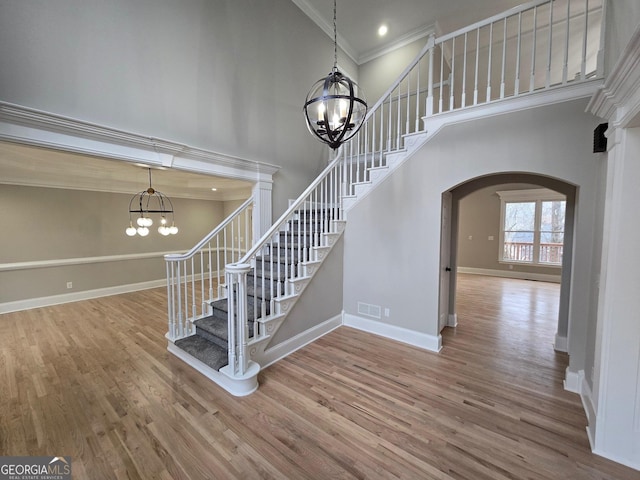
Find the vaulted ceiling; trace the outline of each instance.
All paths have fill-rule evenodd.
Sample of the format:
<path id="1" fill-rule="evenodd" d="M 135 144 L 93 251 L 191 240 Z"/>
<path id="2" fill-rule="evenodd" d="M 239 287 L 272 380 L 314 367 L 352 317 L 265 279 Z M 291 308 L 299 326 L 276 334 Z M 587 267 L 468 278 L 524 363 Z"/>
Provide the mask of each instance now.
<path id="1" fill-rule="evenodd" d="M 521 4 L 520 0 L 337 0 L 337 17 L 338 41 L 342 49 L 357 63 L 362 63 L 383 53 L 425 36 L 426 32 L 447 33 Z M 80 158 L 75 154 L 0 142 L 0 183 L 131 193 L 144 189 L 148 182 L 148 172 L 129 163 L 92 157 Z M 217 200 L 246 197 L 250 194 L 250 184 L 244 182 L 172 170 L 167 172 L 157 171 L 153 173 L 154 186 L 168 195 L 187 198 L 199 198 Z M 332 38 L 333 34 L 333 0 L 291 0 Z M 382 23 L 389 28 L 385 37 L 378 37 L 377 30 Z"/>

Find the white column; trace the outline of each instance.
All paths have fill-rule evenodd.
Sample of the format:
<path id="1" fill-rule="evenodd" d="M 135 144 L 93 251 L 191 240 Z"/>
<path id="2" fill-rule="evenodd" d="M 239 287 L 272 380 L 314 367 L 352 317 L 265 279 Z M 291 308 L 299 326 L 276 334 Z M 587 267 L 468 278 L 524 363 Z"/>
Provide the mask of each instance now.
<path id="1" fill-rule="evenodd" d="M 254 186 L 252 192 L 254 197 L 253 220 L 253 243 L 257 242 L 262 236 L 272 225 L 272 181 L 258 181 Z"/>

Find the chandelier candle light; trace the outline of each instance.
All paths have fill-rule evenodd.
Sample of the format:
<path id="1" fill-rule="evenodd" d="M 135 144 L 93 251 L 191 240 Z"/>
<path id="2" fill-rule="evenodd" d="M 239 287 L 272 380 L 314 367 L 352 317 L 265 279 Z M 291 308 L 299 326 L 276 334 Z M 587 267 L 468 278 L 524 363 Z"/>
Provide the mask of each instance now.
<path id="1" fill-rule="evenodd" d="M 145 238 L 149 233 L 149 228 L 154 224 L 150 214 L 160 214 L 160 225 L 157 231 L 164 236 L 178 233 L 178 227 L 175 226 L 173 216 L 174 214 L 172 202 L 167 196 L 153 188 L 151 184 L 151 170 L 149 167 L 149 187 L 133 196 L 129 204 L 129 214 L 130 224 L 125 231 L 126 235 L 131 236 L 139 235 Z M 137 228 L 133 226 L 132 213 L 140 216 L 136 219 Z M 168 225 L 167 215 L 171 215 L 171 226 Z M 135 209 L 136 203 L 139 208 Z"/>
<path id="2" fill-rule="evenodd" d="M 356 83 L 338 71 L 337 66 L 336 0 L 334 0 L 333 22 L 334 32 L 334 64 L 331 72 L 327 77 L 316 82 L 308 94 L 303 109 L 308 129 L 313 134 L 321 141 L 328 144 L 332 149 L 337 149 L 341 144 L 354 136 L 361 127 L 367 112 L 367 104 L 362 93 Z"/>

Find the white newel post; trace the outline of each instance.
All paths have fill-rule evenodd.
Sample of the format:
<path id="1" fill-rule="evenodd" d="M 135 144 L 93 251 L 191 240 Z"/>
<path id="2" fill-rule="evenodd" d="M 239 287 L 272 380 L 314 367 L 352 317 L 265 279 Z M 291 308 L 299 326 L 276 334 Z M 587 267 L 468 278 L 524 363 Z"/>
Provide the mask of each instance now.
<path id="1" fill-rule="evenodd" d="M 426 101 L 426 116 L 429 117 L 433 115 L 433 67 L 434 59 L 435 39 L 435 35 L 431 34 L 428 41 L 429 45 L 429 56 L 428 79 L 428 93 Z M 442 84 L 440 88 L 442 92 Z"/>
<path id="2" fill-rule="evenodd" d="M 251 393 L 257 389 L 257 376 L 260 370 L 260 366 L 249 359 L 248 344 L 247 276 L 251 269 L 251 264 L 228 264 L 226 268 L 226 279 L 228 290 L 228 365 L 219 370 L 231 380 L 228 390 L 236 396 L 242 396 Z"/>

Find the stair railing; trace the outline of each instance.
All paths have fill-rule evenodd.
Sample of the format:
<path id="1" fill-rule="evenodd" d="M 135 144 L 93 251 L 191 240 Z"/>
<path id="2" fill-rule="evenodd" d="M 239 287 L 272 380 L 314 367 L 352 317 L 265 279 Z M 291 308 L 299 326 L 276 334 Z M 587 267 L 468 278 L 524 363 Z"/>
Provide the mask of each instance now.
<path id="1" fill-rule="evenodd" d="M 538 0 L 519 6 L 467 27 L 439 37 L 430 36 L 426 45 L 387 91 L 370 110 L 360 131 L 345 146 L 345 174 L 351 185 L 368 181 L 371 169 L 386 166 L 386 154 L 403 149 L 403 137 L 423 130 L 421 119 L 562 86 L 586 81 L 603 76 L 602 65 L 603 30 L 606 0 Z"/>
<path id="2" fill-rule="evenodd" d="M 370 171 L 387 166 L 387 154 L 404 149 L 404 136 L 423 131 L 422 119 L 574 83 L 583 82 L 602 75 L 603 28 L 606 0 L 538 0 L 523 5 L 441 37 L 430 36 L 425 46 L 391 86 L 369 111 L 359 132 L 340 148 L 340 153 L 241 260 L 227 265 L 229 349 L 229 366 L 234 376 L 242 376 L 247 371 L 250 354 L 247 350 L 252 341 L 268 336 L 267 328 L 257 320 L 279 312 L 279 302 L 295 292 L 297 279 L 304 275 L 305 262 L 314 262 L 313 249 L 323 248 L 324 234 L 335 232 L 336 220 L 344 219 L 343 198 L 354 194 L 356 184 L 370 181 Z M 257 270 L 273 267 L 274 262 L 264 262 L 269 255 L 277 256 L 277 271 L 270 271 L 268 280 L 258 283 Z M 304 225 L 316 225 L 320 228 L 306 231 Z M 250 312 L 248 299 L 252 296 L 254 309 Z M 253 280 L 253 295 L 248 287 Z M 297 222 L 298 229 L 288 229 Z"/>
<path id="3" fill-rule="evenodd" d="M 165 255 L 167 278 L 168 320 L 168 338 L 173 341 L 194 334 L 193 321 L 211 314 L 211 301 L 226 297 L 226 286 L 224 282 L 224 266 L 228 263 L 238 261 L 246 252 L 253 242 L 252 212 L 254 200 L 252 196 L 185 254 L 171 254 Z"/>
<path id="4" fill-rule="evenodd" d="M 234 376 L 240 377 L 247 371 L 249 359 L 248 346 L 252 341 L 266 337 L 269 333 L 269 326 L 258 320 L 283 313 L 287 306 L 280 303 L 299 292 L 301 279 L 307 276 L 307 271 L 323 257 L 325 249 L 329 248 L 327 234 L 338 233 L 338 222 L 343 219 L 342 198 L 345 191 L 341 152 L 290 206 L 253 247 L 236 263 L 228 264 L 226 268 L 228 291 L 228 352 L 229 366 Z M 248 308 L 248 298 L 252 299 L 253 311 Z M 250 284 L 253 288 L 253 294 L 249 289 Z"/>

